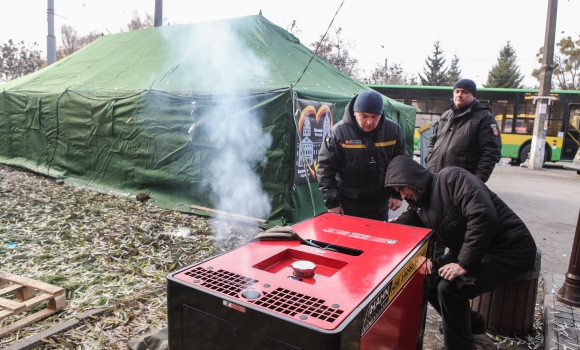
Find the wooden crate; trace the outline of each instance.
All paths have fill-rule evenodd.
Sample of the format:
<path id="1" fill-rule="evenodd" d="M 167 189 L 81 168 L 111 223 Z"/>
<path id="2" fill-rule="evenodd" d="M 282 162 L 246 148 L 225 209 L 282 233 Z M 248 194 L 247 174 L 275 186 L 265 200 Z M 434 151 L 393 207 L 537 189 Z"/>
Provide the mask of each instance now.
<path id="1" fill-rule="evenodd" d="M 0 271 L 0 321 L 18 313 L 22 313 L 31 308 L 48 300 L 46 308 L 36 312 L 8 325 L 0 328 L 0 339 L 8 334 L 27 326 L 56 312 L 63 309 L 66 304 L 66 295 L 64 289 L 50 284 L 6 272 Z M 16 299 L 7 299 L 2 296 L 15 292 Z"/>

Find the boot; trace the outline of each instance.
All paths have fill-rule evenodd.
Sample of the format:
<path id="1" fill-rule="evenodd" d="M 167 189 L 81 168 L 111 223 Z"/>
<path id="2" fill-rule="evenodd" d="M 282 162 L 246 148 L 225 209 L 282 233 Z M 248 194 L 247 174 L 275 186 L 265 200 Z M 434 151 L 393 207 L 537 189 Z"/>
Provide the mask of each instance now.
<path id="1" fill-rule="evenodd" d="M 487 330 L 485 322 L 483 316 L 479 313 L 478 316 L 474 318 L 471 318 L 471 330 L 473 335 L 485 334 Z"/>

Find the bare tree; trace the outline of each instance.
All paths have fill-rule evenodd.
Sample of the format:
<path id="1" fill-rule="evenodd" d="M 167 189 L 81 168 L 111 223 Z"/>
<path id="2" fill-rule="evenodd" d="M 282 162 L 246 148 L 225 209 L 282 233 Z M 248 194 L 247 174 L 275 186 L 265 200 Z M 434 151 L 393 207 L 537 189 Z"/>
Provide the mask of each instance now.
<path id="1" fill-rule="evenodd" d="M 300 34 L 303 31 L 298 28 L 297 21 L 293 19 L 291 23 L 287 25 L 286 30 L 290 33 L 296 36 Z"/>
<path id="2" fill-rule="evenodd" d="M 361 81 L 366 84 L 378 84 L 401 85 L 417 85 L 416 80 L 414 76 L 409 77 L 404 71 L 400 64 L 395 63 L 386 70 L 384 66 L 378 65 L 371 71 L 371 75 Z"/>
<path id="3" fill-rule="evenodd" d="M 406 81 L 407 81 L 407 77 L 403 70 L 403 69 L 399 64 L 395 64 L 392 66 L 390 66 L 388 72 L 389 72 L 388 77 L 388 84 L 397 85 L 405 85 Z"/>
<path id="4" fill-rule="evenodd" d="M 405 85 L 406 76 L 402 67 L 396 63 L 385 70 L 385 66 L 378 64 L 376 66 L 371 72 L 371 75 L 361 81 L 366 84 L 380 84 L 401 85 Z"/>
<path id="5" fill-rule="evenodd" d="M 388 82 L 388 73 L 384 66 L 380 65 L 381 64 L 376 64 L 376 66 L 371 72 L 370 76 L 367 77 L 363 79 L 363 83 L 368 84 L 387 84 Z"/>
<path id="6" fill-rule="evenodd" d="M 569 35 L 568 37 L 562 38 L 557 45 L 559 48 L 559 54 L 556 54 L 554 58 L 554 63 L 555 67 L 552 74 L 555 79 L 555 84 L 557 84 L 557 88 L 563 90 L 580 90 L 580 37 L 575 42 Z M 542 63 L 544 47 L 541 47 L 537 55 L 538 61 L 541 64 Z M 540 69 L 535 69 L 532 73 L 532 75 L 539 80 L 541 71 Z"/>
<path id="7" fill-rule="evenodd" d="M 11 38 L 7 43 L 0 45 L 0 81 L 8 81 L 25 75 L 40 69 L 47 64 L 41 57 L 41 52 L 35 48 L 39 45 L 36 43 L 29 45 L 22 41 L 16 45 Z"/>
<path id="8" fill-rule="evenodd" d="M 61 59 L 75 52 L 99 38 L 103 34 L 94 31 L 84 36 L 80 36 L 76 30 L 70 26 L 66 25 L 61 26 L 62 44 L 57 50 L 57 59 Z M 144 19 L 141 18 L 137 10 L 135 10 L 131 21 L 127 25 L 127 29 L 130 31 L 154 27 L 154 19 L 150 14 L 146 13 Z M 123 33 L 123 28 L 119 30 Z"/>
<path id="9" fill-rule="evenodd" d="M 146 12 L 145 14 L 145 18 L 142 20 L 137 10 L 136 9 L 133 13 L 133 17 L 129 24 L 127 25 L 127 29 L 130 31 L 142 29 L 150 28 L 154 27 L 154 18 L 150 14 Z M 121 32 L 123 32 L 123 29 L 121 29 Z"/>
<path id="10" fill-rule="evenodd" d="M 344 40 L 341 36 L 342 29 L 333 27 L 332 32 L 324 37 L 322 35 L 319 40 L 310 45 L 314 51 L 318 47 L 317 55 L 336 67 L 345 74 L 353 78 L 358 80 L 359 78 L 358 60 L 351 57 L 348 50 L 354 47 L 353 46 L 350 41 Z"/>
<path id="11" fill-rule="evenodd" d="M 84 36 L 79 36 L 78 32 L 72 27 L 64 24 L 61 28 L 61 36 L 62 44 L 57 50 L 57 61 L 79 50 L 92 42 L 97 39 L 102 35 L 95 31 L 91 32 Z"/>

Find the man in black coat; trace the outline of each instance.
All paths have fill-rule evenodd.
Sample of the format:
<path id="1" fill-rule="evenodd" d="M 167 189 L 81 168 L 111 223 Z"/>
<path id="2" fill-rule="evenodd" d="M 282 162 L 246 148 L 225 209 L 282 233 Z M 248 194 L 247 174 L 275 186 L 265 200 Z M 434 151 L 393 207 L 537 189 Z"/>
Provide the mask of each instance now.
<path id="1" fill-rule="evenodd" d="M 434 125 L 431 138 L 425 154 L 425 160 L 427 164 L 427 169 L 435 173 L 448 166 L 456 166 L 465 169 L 479 178 L 484 182 L 488 180 L 496 164 L 500 161 L 502 144 L 499 128 L 495 119 L 490 110 L 490 106 L 483 104 L 476 100 L 477 91 L 475 82 L 469 79 L 461 79 L 454 85 L 453 102 L 450 109 L 443 113 L 439 121 Z"/>
<path id="2" fill-rule="evenodd" d="M 434 277 L 428 300 L 441 315 L 446 350 L 465 350 L 474 348 L 473 333 L 485 333 L 485 325 L 482 317 L 470 308 L 468 300 L 516 280 L 534 267 L 537 248 L 533 238 L 524 223 L 506 204 L 479 179 L 464 169 L 456 167 L 446 167 L 435 175 L 408 157 L 397 157 L 391 161 L 386 175 L 385 186 L 398 192 L 409 204 L 408 210 L 398 217 L 394 223 L 430 228 L 449 249 L 448 253 L 432 261 L 427 261 L 427 273 Z"/>
<path id="3" fill-rule="evenodd" d="M 381 94 L 374 91 L 364 91 L 352 99 L 347 105 L 343 119 L 328 132 L 322 144 L 318 159 L 317 177 L 321 193 L 329 212 L 386 221 L 388 217 L 388 209 L 397 210 L 401 204 L 401 197 L 391 198 L 391 192 L 384 188 L 384 181 L 387 168 L 391 159 L 398 155 L 407 155 L 405 143 L 399 126 L 394 122 L 386 118 L 383 112 L 384 102 Z"/>

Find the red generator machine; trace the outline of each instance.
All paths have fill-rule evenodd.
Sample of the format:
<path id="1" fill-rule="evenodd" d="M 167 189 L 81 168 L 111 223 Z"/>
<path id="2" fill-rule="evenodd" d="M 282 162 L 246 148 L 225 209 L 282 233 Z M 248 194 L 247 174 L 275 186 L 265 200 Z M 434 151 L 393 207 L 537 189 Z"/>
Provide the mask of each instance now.
<path id="1" fill-rule="evenodd" d="M 168 294 L 169 349 L 174 350 L 205 349 L 279 349 L 364 349 L 413 350 L 422 349 L 422 343 L 427 302 L 425 265 L 431 234 L 431 230 L 348 216 L 327 213 L 291 226 L 301 239 L 289 240 L 252 241 L 236 249 L 172 273 L 167 278 Z"/>

